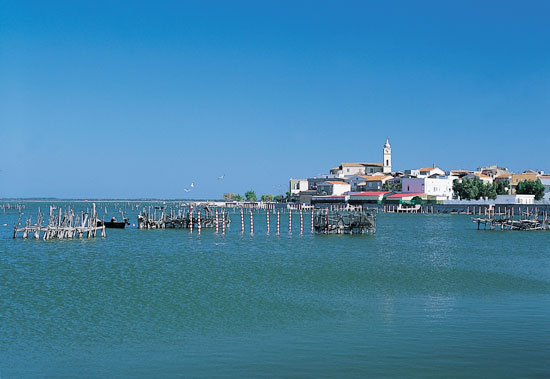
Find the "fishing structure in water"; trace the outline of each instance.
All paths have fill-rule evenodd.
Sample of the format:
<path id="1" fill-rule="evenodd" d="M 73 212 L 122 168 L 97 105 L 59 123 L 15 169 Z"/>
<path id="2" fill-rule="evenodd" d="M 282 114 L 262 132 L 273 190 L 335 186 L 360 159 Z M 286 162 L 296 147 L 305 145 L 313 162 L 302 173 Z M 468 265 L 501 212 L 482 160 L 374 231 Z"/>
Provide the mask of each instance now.
<path id="1" fill-rule="evenodd" d="M 500 215 L 491 214 L 485 217 L 476 217 L 472 218 L 472 222 L 477 223 L 478 230 L 480 230 L 482 225 L 485 230 L 488 228 L 492 230 L 498 229 L 503 230 L 519 230 L 523 231 L 532 230 L 550 230 L 550 222 L 546 210 L 543 214 L 526 212 L 519 215 L 520 216 L 515 216 L 511 213 Z"/>
<path id="2" fill-rule="evenodd" d="M 96 207 L 94 202 L 91 213 L 82 211 L 80 216 L 76 215 L 73 208 L 69 208 L 68 211 L 63 212 L 61 208 L 56 212 L 56 206 L 50 206 L 50 210 L 47 224 L 44 224 L 44 218 L 39 207 L 36 222 L 32 224 L 32 216 L 26 219 L 24 226 L 20 227 L 22 214 L 20 213 L 18 221 L 14 226 L 13 239 L 17 238 L 18 234 L 22 232 L 22 238 L 27 239 L 29 235 L 37 239 L 50 240 L 48 239 L 82 238 L 85 236 L 88 238 L 95 238 L 98 231 L 101 231 L 101 237 L 106 237 L 105 226 L 98 226 L 99 217 L 96 211 Z"/>
<path id="3" fill-rule="evenodd" d="M 362 211 L 330 211 L 326 209 L 326 210 L 316 213 L 313 220 L 313 227 L 316 233 L 323 234 L 376 234 L 376 216 L 374 212 Z"/>
<path id="4" fill-rule="evenodd" d="M 225 228 L 230 225 L 231 221 L 228 212 L 223 211 L 213 210 L 207 206 L 202 207 L 202 209 L 198 209 L 196 214 L 192 207 L 187 210 L 182 208 L 176 210 L 162 206 L 153 206 L 155 207 L 144 208 L 138 215 L 138 229 L 155 229 L 178 228 L 185 228 L 189 229 L 198 228 L 215 228 L 220 225 L 222 226 L 222 232 L 225 232 Z"/>

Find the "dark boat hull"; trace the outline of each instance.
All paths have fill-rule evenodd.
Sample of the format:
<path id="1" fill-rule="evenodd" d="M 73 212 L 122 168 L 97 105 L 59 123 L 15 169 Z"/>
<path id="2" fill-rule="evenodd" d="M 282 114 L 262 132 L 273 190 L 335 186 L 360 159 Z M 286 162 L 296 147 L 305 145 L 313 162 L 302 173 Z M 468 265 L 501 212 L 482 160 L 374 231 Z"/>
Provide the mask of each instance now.
<path id="1" fill-rule="evenodd" d="M 105 228 L 111 228 L 124 229 L 126 225 L 126 222 L 119 222 L 105 221 L 104 224 L 105 224 Z M 98 221 L 97 224 L 97 226 L 102 226 L 103 224 L 103 222 L 102 221 Z"/>

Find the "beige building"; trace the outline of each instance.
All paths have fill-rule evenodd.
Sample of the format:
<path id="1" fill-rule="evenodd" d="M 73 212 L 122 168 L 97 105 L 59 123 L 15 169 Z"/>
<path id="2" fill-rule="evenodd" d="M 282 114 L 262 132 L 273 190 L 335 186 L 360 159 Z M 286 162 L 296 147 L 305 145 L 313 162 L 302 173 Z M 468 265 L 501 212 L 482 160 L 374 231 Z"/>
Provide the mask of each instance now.
<path id="1" fill-rule="evenodd" d="M 391 173 L 392 165 L 391 150 L 391 146 L 387 138 L 383 148 L 383 161 L 380 163 L 358 162 L 352 163 L 343 163 L 339 166 L 331 169 L 330 174 L 342 177 L 356 175 L 372 175 L 378 173 Z"/>
<path id="2" fill-rule="evenodd" d="M 362 175 L 371 175 L 383 171 L 383 165 L 380 163 L 342 163 L 341 165 L 330 170 L 331 174 L 343 177 L 343 176 Z"/>
<path id="3" fill-rule="evenodd" d="M 511 190 L 511 194 L 515 194 L 516 188 L 519 183 L 524 180 L 527 181 L 536 181 L 539 176 L 539 174 L 535 171 L 531 170 L 527 170 L 520 174 L 512 174 L 511 181 L 510 180 Z"/>

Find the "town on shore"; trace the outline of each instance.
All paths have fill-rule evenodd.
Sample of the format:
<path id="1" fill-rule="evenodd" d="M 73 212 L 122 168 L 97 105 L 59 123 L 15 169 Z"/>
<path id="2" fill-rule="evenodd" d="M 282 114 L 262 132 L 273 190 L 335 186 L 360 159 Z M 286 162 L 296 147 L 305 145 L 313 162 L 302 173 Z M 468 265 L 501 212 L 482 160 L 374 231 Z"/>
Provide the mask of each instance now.
<path id="1" fill-rule="evenodd" d="M 382 149 L 382 162 L 369 163 L 365 162 L 353 163 L 343 163 L 329 170 L 328 174 L 302 179 L 290 179 L 287 200 L 290 202 L 323 206 L 329 204 L 351 204 L 356 205 L 379 204 L 467 204 L 483 202 L 491 202 L 497 204 L 546 204 L 550 202 L 550 176 L 541 171 L 527 170 L 517 174 L 495 164 L 473 170 L 461 168 L 445 171 L 436 166 L 400 171 L 392 171 L 392 152 L 390 143 L 387 138 Z"/>

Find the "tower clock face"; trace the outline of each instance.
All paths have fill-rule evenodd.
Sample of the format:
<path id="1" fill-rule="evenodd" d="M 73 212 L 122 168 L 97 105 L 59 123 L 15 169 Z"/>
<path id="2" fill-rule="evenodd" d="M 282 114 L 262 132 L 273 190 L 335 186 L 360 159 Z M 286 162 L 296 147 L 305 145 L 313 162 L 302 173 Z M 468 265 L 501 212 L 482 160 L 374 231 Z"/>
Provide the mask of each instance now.
<path id="1" fill-rule="evenodd" d="M 386 153 L 390 153 L 391 149 L 387 148 L 385 148 L 384 151 Z"/>

